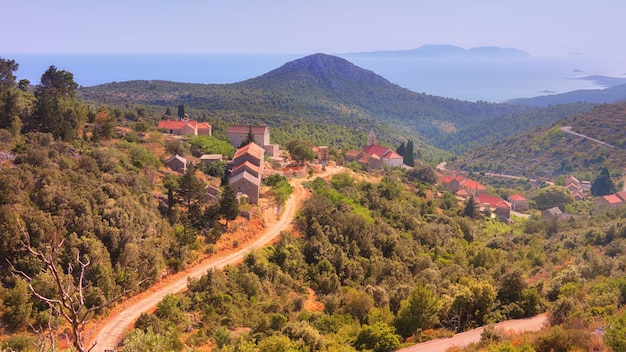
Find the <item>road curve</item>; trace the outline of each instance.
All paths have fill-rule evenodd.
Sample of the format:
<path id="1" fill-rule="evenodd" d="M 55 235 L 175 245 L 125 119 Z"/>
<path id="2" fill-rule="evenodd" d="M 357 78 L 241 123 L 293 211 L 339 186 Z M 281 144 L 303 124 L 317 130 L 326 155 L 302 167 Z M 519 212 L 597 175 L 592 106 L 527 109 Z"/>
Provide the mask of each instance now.
<path id="1" fill-rule="evenodd" d="M 396 352 L 440 352 L 445 351 L 451 347 L 457 347 L 461 348 L 473 343 L 479 342 L 484 327 L 480 327 L 472 330 L 457 334 L 450 338 L 444 338 L 433 340 L 408 347 L 399 350 Z M 547 317 L 545 313 L 531 318 L 523 319 L 510 320 L 496 324 L 495 327 L 500 330 L 507 331 L 513 331 L 517 333 L 528 331 L 537 331 L 543 328 L 547 322 Z"/>
<path id="2" fill-rule="evenodd" d="M 147 295 L 141 295 L 139 299 L 130 306 L 118 313 L 114 311 L 100 328 L 93 340 L 96 344 L 94 351 L 116 350 L 123 335 L 143 312 L 147 312 L 153 309 L 167 294 L 180 292 L 185 289 L 189 278 L 199 278 L 209 270 L 223 267 L 241 261 L 250 250 L 263 247 L 269 243 L 290 225 L 295 216 L 300 203 L 304 199 L 307 192 L 302 185 L 303 179 L 299 179 L 292 183 L 295 189 L 285 204 L 283 214 L 277 223 L 267 229 L 263 234 L 253 241 L 241 247 L 238 251 L 228 255 L 210 258 L 185 271 L 185 275 L 182 275 L 166 285 Z M 315 176 L 323 177 L 338 172 L 341 168 L 337 167 Z"/>
<path id="3" fill-rule="evenodd" d="M 614 146 L 610 144 L 594 138 L 575 132 L 572 130 L 573 126 L 564 126 L 559 128 L 561 131 L 578 137 L 584 138 L 607 147 L 614 148 Z"/>

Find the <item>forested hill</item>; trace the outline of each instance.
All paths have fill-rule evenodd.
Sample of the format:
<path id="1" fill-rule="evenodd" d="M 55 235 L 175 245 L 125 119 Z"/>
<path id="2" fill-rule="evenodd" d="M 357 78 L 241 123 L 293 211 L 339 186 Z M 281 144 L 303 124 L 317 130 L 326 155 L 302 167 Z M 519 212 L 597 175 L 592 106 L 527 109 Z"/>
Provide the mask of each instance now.
<path id="1" fill-rule="evenodd" d="M 559 94 L 540 96 L 531 98 L 523 98 L 511 100 L 510 103 L 515 104 L 519 104 L 537 107 L 544 107 L 557 104 L 569 104 L 579 102 L 598 103 L 615 103 L 626 100 L 626 84 L 616 79 L 617 81 L 623 83 L 603 89 L 578 90 Z"/>
<path id="2" fill-rule="evenodd" d="M 294 130 L 297 124 L 314 124 L 322 126 L 338 126 L 338 131 L 345 129 L 366 132 L 372 127 L 376 129 L 380 139 L 393 144 L 405 138 L 415 138 L 428 142 L 437 137 L 483 120 L 507 114 L 514 114 L 530 109 L 526 107 L 481 102 L 475 103 L 417 93 L 398 86 L 370 71 L 358 67 L 344 59 L 323 54 L 316 54 L 290 62 L 261 76 L 234 84 L 192 84 L 161 81 L 134 81 L 114 83 L 80 89 L 79 96 L 86 101 L 104 104 L 134 106 L 141 105 L 165 108 L 183 104 L 200 118 L 243 123 L 265 123 L 271 127 Z M 342 141 L 331 136 L 327 142 L 331 145 Z"/>
<path id="3" fill-rule="evenodd" d="M 553 179 L 560 175 L 578 174 L 583 179 L 591 179 L 590 174 L 596 174 L 602 166 L 616 172 L 626 166 L 626 102 L 600 105 L 588 112 L 560 120 L 550 127 L 537 128 L 508 139 L 485 146 L 458 158 L 456 166 L 476 172 L 493 172 L 514 175 L 521 175 L 531 178 L 542 178 Z M 560 127 L 571 126 L 573 131 L 607 143 L 614 147 L 608 147 L 596 142 L 566 133 Z"/>

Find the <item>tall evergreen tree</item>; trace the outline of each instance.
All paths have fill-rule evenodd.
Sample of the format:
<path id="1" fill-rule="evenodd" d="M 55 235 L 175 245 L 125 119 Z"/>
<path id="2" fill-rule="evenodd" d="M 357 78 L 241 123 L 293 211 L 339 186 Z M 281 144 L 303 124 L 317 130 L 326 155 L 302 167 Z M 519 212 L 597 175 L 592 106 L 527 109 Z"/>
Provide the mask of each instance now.
<path id="1" fill-rule="evenodd" d="M 252 128 L 252 127 L 250 124 L 248 133 L 246 137 L 242 142 L 239 147 L 240 148 L 245 146 L 256 141 L 255 140 L 254 134 Z"/>
<path id="2" fill-rule="evenodd" d="M 414 157 L 413 144 L 412 140 L 408 140 L 405 153 L 403 156 L 403 162 L 405 165 L 413 167 L 414 165 Z"/>
<path id="3" fill-rule="evenodd" d="M 204 182 L 197 178 L 196 173 L 196 167 L 190 166 L 180 180 L 177 195 L 186 208 L 185 216 L 183 220 L 184 232 L 184 237 L 187 238 L 190 225 L 200 224 L 202 215 L 200 211 L 200 202 L 206 191 Z"/>
<path id="4" fill-rule="evenodd" d="M 226 226 L 228 226 L 229 221 L 236 219 L 238 212 L 238 208 L 239 204 L 237 198 L 237 193 L 235 189 L 230 185 L 226 185 L 223 190 L 222 195 L 220 202 L 220 214 L 222 218 L 226 219 Z"/>
<path id="5" fill-rule="evenodd" d="M 178 115 L 179 119 L 183 119 L 185 115 L 185 109 L 183 104 L 179 104 L 178 109 Z"/>
<path id="6" fill-rule="evenodd" d="M 463 215 L 468 217 L 471 218 L 475 218 L 477 215 L 477 205 L 474 197 L 472 194 L 467 200 L 463 211 Z"/>
<path id="7" fill-rule="evenodd" d="M 401 142 L 400 146 L 396 149 L 396 151 L 399 155 L 404 156 L 404 155 L 406 151 L 406 147 L 404 142 Z"/>
<path id="8" fill-rule="evenodd" d="M 593 182 L 591 186 L 591 191 L 594 196 L 602 196 L 610 194 L 615 193 L 616 189 L 615 185 L 610 176 L 610 174 L 607 168 L 603 167 L 600 172 L 600 174 Z"/>

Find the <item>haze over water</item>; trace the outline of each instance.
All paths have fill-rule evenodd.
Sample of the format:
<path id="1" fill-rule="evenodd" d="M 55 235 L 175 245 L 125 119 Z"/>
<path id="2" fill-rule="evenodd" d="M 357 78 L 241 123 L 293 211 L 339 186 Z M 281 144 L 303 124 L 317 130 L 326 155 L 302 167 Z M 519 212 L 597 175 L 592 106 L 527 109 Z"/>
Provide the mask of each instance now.
<path id="1" fill-rule="evenodd" d="M 499 102 L 511 99 L 566 92 L 579 89 L 599 89 L 604 88 L 581 78 L 593 75 L 603 75 L 625 78 L 626 61 L 619 57 L 600 57 L 577 55 L 562 57 L 468 57 L 453 57 L 437 58 L 389 56 L 361 56 L 349 54 L 339 54 L 356 65 L 380 75 L 393 83 L 416 92 L 464 100 Z M 121 54 L 43 55 L 26 54 L 22 55 L 0 55 L 7 59 L 15 59 L 20 66 L 15 75 L 20 79 L 25 78 L 38 85 L 42 73 L 52 64 L 59 69 L 72 72 L 77 83 L 83 86 L 90 86 L 107 83 L 134 80 L 162 80 L 191 83 L 220 84 L 237 82 L 259 76 L 305 55 L 269 54 Z"/>

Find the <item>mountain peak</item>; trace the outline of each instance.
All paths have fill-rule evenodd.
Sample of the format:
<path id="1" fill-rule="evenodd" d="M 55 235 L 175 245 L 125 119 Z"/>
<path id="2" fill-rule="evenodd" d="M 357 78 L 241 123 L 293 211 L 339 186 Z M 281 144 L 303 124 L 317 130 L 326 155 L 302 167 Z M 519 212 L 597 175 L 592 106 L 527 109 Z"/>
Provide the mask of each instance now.
<path id="1" fill-rule="evenodd" d="M 358 67 L 347 60 L 343 58 L 331 55 L 321 53 L 317 53 L 294 60 L 286 63 L 280 67 L 254 79 L 247 81 L 252 83 L 255 81 L 279 80 L 290 84 L 299 83 L 310 83 L 312 82 L 327 88 L 337 88 L 356 81 L 362 82 L 365 81 L 376 84 L 391 84 L 389 81 L 371 71 Z"/>

